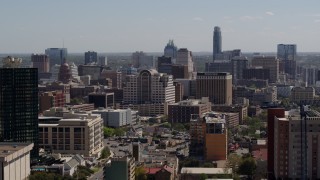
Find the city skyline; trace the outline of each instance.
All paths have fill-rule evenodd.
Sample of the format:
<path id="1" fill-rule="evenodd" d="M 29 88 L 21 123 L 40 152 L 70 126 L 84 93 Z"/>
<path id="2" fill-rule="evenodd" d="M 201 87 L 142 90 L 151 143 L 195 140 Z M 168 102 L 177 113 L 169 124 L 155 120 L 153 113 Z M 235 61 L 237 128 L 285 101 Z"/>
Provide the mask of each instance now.
<path id="1" fill-rule="evenodd" d="M 276 52 L 278 44 L 297 44 L 297 52 L 320 52 L 317 45 L 318 33 L 320 29 L 320 12 L 319 8 L 320 2 L 314 0 L 306 2 L 294 1 L 287 2 L 283 1 L 229 1 L 225 2 L 204 0 L 200 3 L 189 1 L 170 1 L 152 2 L 144 0 L 138 2 L 128 1 L 110 1 L 106 2 L 100 1 L 95 2 L 85 1 L 51 1 L 45 2 L 37 0 L 33 0 L 26 2 L 18 2 L 5 0 L 0 6 L 0 19 L 3 27 L 0 34 L 0 53 L 44 53 L 45 48 L 58 47 L 66 47 L 70 53 L 91 51 L 102 52 L 132 52 L 136 51 L 155 52 L 162 52 L 169 39 L 173 39 L 178 48 L 187 48 L 192 51 L 199 52 L 211 52 L 213 31 L 215 26 L 221 27 L 223 43 L 222 50 L 240 49 L 244 52 Z"/>

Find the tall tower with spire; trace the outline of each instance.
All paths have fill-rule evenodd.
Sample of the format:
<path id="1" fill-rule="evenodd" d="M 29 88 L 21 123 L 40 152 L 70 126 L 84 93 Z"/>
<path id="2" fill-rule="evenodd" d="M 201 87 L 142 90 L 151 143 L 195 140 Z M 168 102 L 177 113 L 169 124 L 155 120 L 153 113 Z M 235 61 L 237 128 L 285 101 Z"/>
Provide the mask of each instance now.
<path id="1" fill-rule="evenodd" d="M 217 55 L 222 53 L 222 40 L 220 27 L 216 26 L 214 27 L 213 38 L 213 60 L 215 60 L 217 56 Z"/>

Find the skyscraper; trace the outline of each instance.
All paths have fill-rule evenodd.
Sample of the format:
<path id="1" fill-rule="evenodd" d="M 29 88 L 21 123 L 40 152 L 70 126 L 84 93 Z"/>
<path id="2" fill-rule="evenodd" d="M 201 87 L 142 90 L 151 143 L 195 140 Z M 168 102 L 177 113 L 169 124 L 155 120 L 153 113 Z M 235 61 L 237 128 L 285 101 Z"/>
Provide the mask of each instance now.
<path id="1" fill-rule="evenodd" d="M 61 65 L 63 64 L 65 59 L 67 58 L 67 48 L 49 48 L 45 50 L 45 54 L 49 57 L 50 63 L 50 67 L 51 67 L 56 64 Z"/>
<path id="2" fill-rule="evenodd" d="M 215 58 L 218 53 L 219 55 L 222 51 L 222 40 L 220 27 L 216 26 L 215 28 L 214 26 L 213 39 L 213 58 L 214 60 L 217 58 Z"/>
<path id="3" fill-rule="evenodd" d="M 177 47 L 174 43 L 173 40 L 169 40 L 169 41 L 164 49 L 164 56 L 167 57 L 172 57 L 170 58 L 175 59 L 177 56 L 177 52 L 178 48 Z"/>
<path id="4" fill-rule="evenodd" d="M 97 52 L 91 51 L 87 51 L 89 52 L 85 52 L 85 65 L 93 63 L 97 63 L 98 61 L 98 56 Z"/>
<path id="5" fill-rule="evenodd" d="M 27 142 L 34 143 L 33 149 L 31 152 L 31 158 L 38 157 L 38 85 L 38 75 L 37 68 L 18 68 L 22 60 L 18 58 L 6 57 L 3 61 L 3 68 L 0 68 L 0 141 L 4 142 Z"/>
<path id="6" fill-rule="evenodd" d="M 177 55 L 176 64 L 178 64 L 187 65 L 188 67 L 188 72 L 190 73 L 194 71 L 194 64 L 193 59 L 192 52 L 190 51 L 186 48 L 181 48 L 180 50 L 179 48 Z"/>
<path id="7" fill-rule="evenodd" d="M 296 49 L 296 45 L 294 44 L 278 44 L 277 49 L 277 56 L 279 59 L 279 60 L 284 62 L 284 72 L 290 75 L 289 78 L 295 79 L 296 73 L 296 53 L 297 55 Z"/>
<path id="8" fill-rule="evenodd" d="M 252 60 L 251 65 L 252 63 L 252 67 L 261 67 L 264 69 L 269 69 L 270 71 L 270 77 L 269 82 L 271 83 L 275 83 L 278 81 L 279 77 L 279 59 L 274 56 L 255 56 Z"/>

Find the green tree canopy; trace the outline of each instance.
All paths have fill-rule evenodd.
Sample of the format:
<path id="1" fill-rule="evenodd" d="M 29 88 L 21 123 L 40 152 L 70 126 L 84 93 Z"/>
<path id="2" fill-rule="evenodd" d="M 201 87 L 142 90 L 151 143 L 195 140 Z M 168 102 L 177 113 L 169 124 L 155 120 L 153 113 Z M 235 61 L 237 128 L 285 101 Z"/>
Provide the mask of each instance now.
<path id="1" fill-rule="evenodd" d="M 140 167 L 136 167 L 135 170 L 135 180 L 147 180 L 147 173 L 145 169 L 141 166 Z"/>

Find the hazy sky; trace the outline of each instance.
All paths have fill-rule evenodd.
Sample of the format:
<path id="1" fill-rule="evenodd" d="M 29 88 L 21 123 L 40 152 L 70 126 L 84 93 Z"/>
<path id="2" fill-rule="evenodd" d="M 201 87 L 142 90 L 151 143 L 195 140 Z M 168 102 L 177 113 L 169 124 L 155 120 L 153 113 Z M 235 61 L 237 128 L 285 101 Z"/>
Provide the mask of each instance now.
<path id="1" fill-rule="evenodd" d="M 147 52 L 161 52 L 169 39 L 174 39 L 175 44 L 180 48 L 185 47 L 192 51 L 212 51 L 212 38 L 214 26 L 220 26 L 222 33 L 222 49 L 226 50 L 239 48 L 246 52 L 274 52 L 278 43 L 295 43 L 299 52 L 314 51 L 320 52 L 320 0 L 314 0 L 214 0 L 79 0 L 0 0 L 0 53 L 11 53 L 15 52 L 28 53 L 44 53 L 44 49 L 50 47 L 62 47 L 64 38 L 64 46 L 68 48 L 68 52 L 81 52 L 92 50 L 99 52 L 131 52 L 139 50 Z"/>

